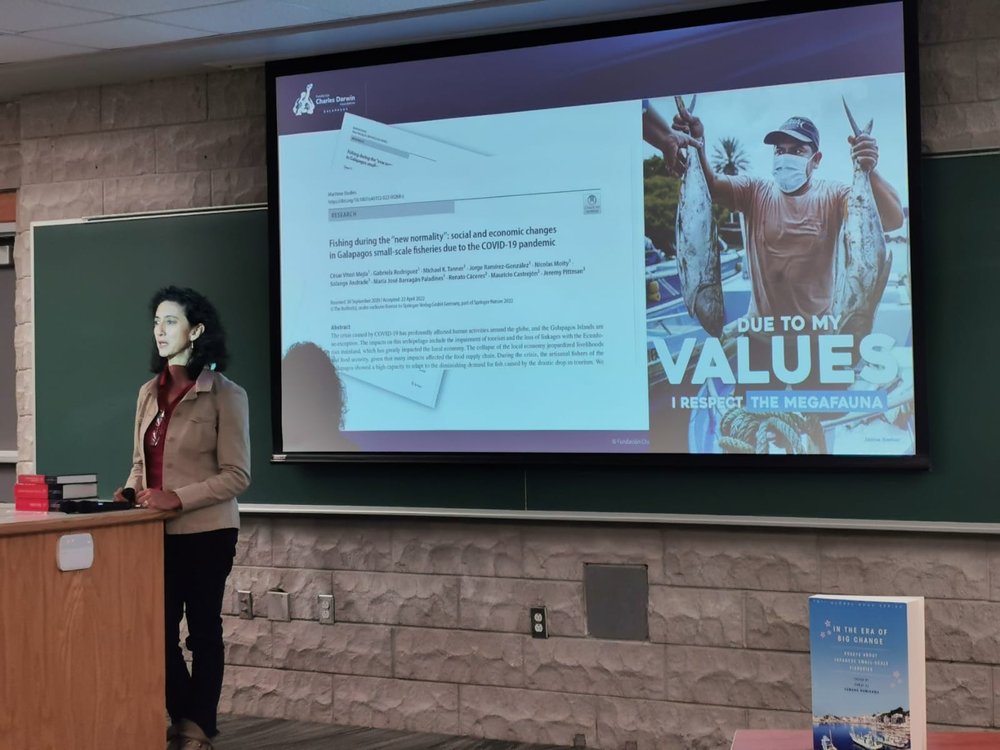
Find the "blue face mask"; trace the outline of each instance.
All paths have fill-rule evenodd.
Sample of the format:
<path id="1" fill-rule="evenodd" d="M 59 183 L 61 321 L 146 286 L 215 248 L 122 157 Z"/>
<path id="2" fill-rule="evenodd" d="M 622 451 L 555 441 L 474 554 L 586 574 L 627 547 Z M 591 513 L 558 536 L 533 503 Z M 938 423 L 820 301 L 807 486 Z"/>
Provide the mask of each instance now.
<path id="1" fill-rule="evenodd" d="M 805 185 L 808 179 L 807 165 L 811 160 L 812 156 L 800 156 L 793 154 L 776 154 L 773 163 L 773 176 L 780 189 L 785 193 L 793 193 Z"/>

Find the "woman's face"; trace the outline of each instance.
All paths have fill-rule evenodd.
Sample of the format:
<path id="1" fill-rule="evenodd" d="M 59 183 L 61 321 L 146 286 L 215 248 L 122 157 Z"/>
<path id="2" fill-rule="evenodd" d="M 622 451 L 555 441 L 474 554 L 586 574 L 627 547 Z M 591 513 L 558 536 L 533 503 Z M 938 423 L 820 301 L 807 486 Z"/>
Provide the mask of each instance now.
<path id="1" fill-rule="evenodd" d="M 165 300 L 159 304 L 154 315 L 153 328 L 154 337 L 159 355 L 167 359 L 170 365 L 186 365 L 190 358 L 190 352 L 191 343 L 199 336 L 205 328 L 200 324 L 192 328 L 189 323 L 182 305 L 173 301 Z"/>

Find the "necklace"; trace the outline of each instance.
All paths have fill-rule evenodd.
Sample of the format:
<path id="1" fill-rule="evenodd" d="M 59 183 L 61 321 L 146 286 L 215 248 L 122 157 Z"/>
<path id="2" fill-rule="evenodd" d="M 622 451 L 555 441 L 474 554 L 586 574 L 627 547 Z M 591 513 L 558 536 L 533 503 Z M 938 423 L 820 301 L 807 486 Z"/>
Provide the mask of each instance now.
<path id="1" fill-rule="evenodd" d="M 161 441 L 163 430 L 163 426 L 165 419 L 165 411 L 161 408 L 154 419 L 149 435 L 149 446 L 154 447 Z"/>

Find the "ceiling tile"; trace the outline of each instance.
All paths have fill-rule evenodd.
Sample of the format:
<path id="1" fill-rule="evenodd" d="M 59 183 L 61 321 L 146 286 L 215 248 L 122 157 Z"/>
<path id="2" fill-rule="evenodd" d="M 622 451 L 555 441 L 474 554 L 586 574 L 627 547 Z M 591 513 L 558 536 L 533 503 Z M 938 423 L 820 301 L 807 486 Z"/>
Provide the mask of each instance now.
<path id="1" fill-rule="evenodd" d="M 120 18 L 114 20 L 68 27 L 32 32 L 30 37 L 59 43 L 74 44 L 103 49 L 116 49 L 178 41 L 210 35 L 207 32 L 134 18 Z"/>
<path id="2" fill-rule="evenodd" d="M 12 63 L 24 62 L 75 55 L 92 51 L 92 49 L 73 45 L 66 45 L 31 39 L 19 36 L 0 35 L 0 65 Z"/>
<path id="3" fill-rule="evenodd" d="M 172 11 L 204 6 L 234 2 L 236 0 L 42 0 L 52 5 L 110 13 L 125 16 L 135 16 Z"/>
<path id="4" fill-rule="evenodd" d="M 239 0 L 237 2 L 153 15 L 149 16 L 150 20 L 156 20 L 218 33 L 237 33 L 328 22 L 343 19 L 343 14 L 332 9 L 311 7 L 295 2 L 285 2 L 281 0 Z"/>
<path id="5" fill-rule="evenodd" d="M 351 18 L 398 13 L 431 8 L 445 8 L 458 5 L 490 5 L 482 0 L 286 0 L 307 7 L 326 10 L 333 17 Z M 518 4 L 537 2 L 542 0 L 518 0 Z"/>
<path id="6" fill-rule="evenodd" d="M 10 101 L 25 93 L 187 74 L 204 69 L 205 65 L 226 67 L 279 59 L 493 32 L 641 15 L 651 13 L 754 3 L 762 0 L 270 0 L 11 0 L 0 0 L 0 101 Z M 105 26 L 94 20 L 126 16 L 205 31 L 204 37 L 188 31 L 151 26 Z M 3 29 L 27 26 L 48 26 L 47 30 L 3 37 Z M 75 30 L 58 37 L 52 31 L 54 26 L 74 26 Z M 112 49 L 88 55 L 89 43 Z M 356 18 L 371 19 L 366 23 L 335 23 Z M 123 41 L 113 38 L 115 30 L 127 35 Z M 37 62 L 56 57 L 48 65 Z"/>
<path id="7" fill-rule="evenodd" d="M 111 14 L 56 6 L 38 0 L 3 0 L 0 12 L 0 28 L 14 32 L 19 32 L 98 21 L 112 18 Z"/>

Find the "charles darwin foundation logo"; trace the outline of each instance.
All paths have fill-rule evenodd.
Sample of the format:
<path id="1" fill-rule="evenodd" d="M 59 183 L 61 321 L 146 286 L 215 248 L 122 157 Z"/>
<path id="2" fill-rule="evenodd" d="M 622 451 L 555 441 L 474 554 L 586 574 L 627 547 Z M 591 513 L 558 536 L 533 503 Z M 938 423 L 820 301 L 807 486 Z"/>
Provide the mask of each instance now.
<path id="1" fill-rule="evenodd" d="M 292 111 L 295 116 L 300 116 L 304 114 L 309 115 L 314 113 L 316 106 L 311 96 L 313 84 L 309 83 L 306 87 L 300 94 L 293 106 Z"/>
<path id="2" fill-rule="evenodd" d="M 314 84 L 309 82 L 299 95 L 292 108 L 294 116 L 311 115 L 319 109 L 320 113 L 326 114 L 343 112 L 347 112 L 358 104 L 358 98 L 353 94 L 348 95 L 318 94 L 313 96 L 312 92 Z"/>

